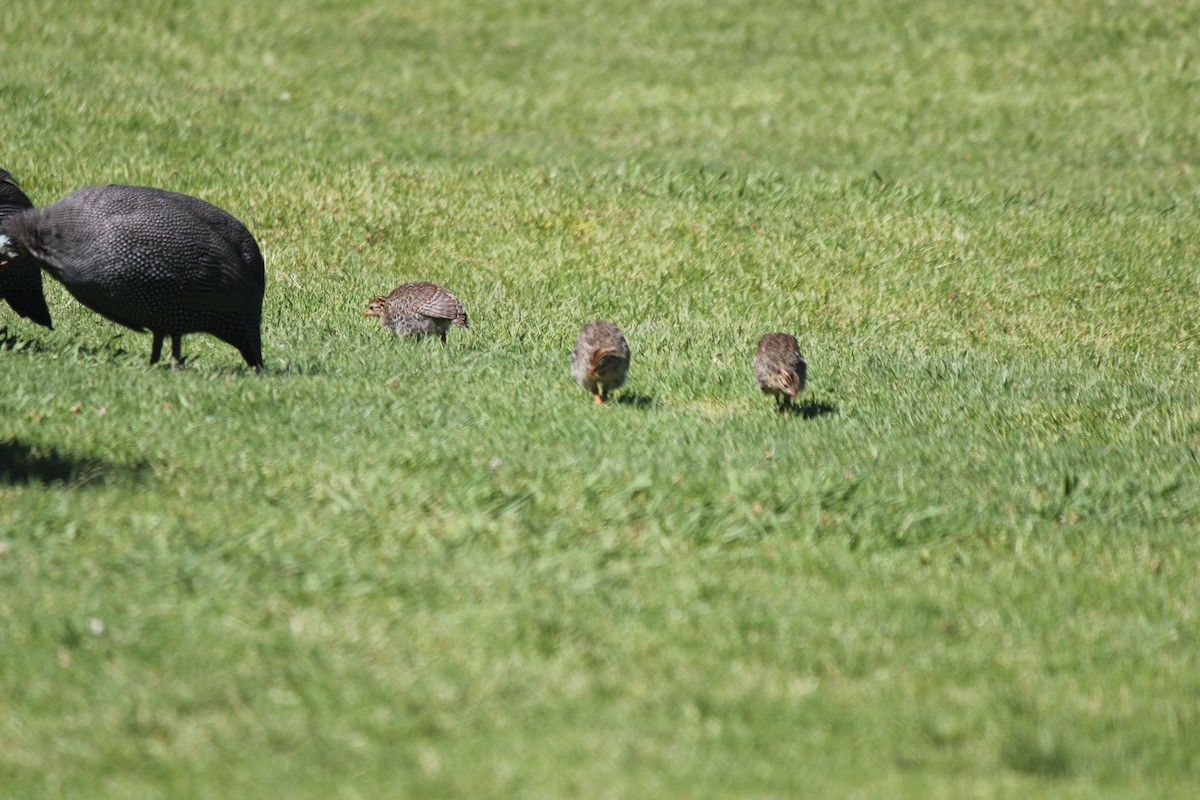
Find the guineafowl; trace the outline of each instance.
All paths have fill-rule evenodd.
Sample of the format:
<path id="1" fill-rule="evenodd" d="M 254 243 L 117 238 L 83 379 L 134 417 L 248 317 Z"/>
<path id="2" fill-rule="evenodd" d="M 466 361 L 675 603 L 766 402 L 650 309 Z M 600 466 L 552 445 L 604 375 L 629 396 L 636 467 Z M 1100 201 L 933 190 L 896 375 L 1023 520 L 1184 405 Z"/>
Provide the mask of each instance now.
<path id="1" fill-rule="evenodd" d="M 786 412 L 791 407 L 792 401 L 804 387 L 806 378 L 806 363 L 794 336 L 783 333 L 767 333 L 760 338 L 753 362 L 753 373 L 762 392 L 775 396 L 780 411 Z"/>
<path id="2" fill-rule="evenodd" d="M 437 334 L 441 338 L 442 346 L 446 345 L 448 330 L 452 324 L 465 329 L 469 327 L 466 310 L 457 297 L 439 285 L 425 281 L 403 283 L 388 295 L 371 298 L 363 315 L 380 317 L 381 325 L 399 335 L 423 337 Z"/>
<path id="3" fill-rule="evenodd" d="M 630 352 L 627 342 L 618 328 L 607 321 L 596 321 L 583 326 L 571 357 L 572 377 L 580 386 L 593 395 L 594 403 L 598 405 L 606 401 L 609 393 L 624 384 L 630 364 Z"/>
<path id="4" fill-rule="evenodd" d="M 52 322 L 43 292 L 41 270 L 32 260 L 15 252 L 8 256 L 0 251 L 0 299 L 4 299 L 18 314 L 48 328 L 52 328 Z M 11 174 L 0 168 L 0 224 L 6 217 L 34 207 L 30 200 L 13 180 Z"/>
<path id="5" fill-rule="evenodd" d="M 86 306 L 113 321 L 138 331 L 149 330 L 153 335 L 150 364 L 159 362 L 164 338 L 170 335 L 172 367 L 182 365 L 181 338 L 186 333 L 205 332 L 235 347 L 250 366 L 261 370 L 261 314 L 265 283 L 264 264 L 258 245 L 244 225 L 225 211 L 192 196 L 146 187 L 112 185 L 82 189 L 43 209 L 26 211 L 9 217 L 0 227 L 20 253 L 27 254 Z"/>

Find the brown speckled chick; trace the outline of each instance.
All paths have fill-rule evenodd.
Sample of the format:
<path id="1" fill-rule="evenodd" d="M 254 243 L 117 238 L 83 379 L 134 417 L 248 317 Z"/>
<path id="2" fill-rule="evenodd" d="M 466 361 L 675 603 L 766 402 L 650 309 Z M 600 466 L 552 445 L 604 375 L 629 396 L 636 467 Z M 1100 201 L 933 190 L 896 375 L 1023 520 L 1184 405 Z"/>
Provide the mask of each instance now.
<path id="1" fill-rule="evenodd" d="M 779 333 L 767 333 L 759 341 L 753 363 L 754 376 L 762 392 L 773 396 L 777 399 L 780 411 L 786 411 L 791 407 L 792 401 L 805 386 L 806 364 L 795 338 L 789 334 Z"/>
<path id="2" fill-rule="evenodd" d="M 447 332 L 452 324 L 465 329 L 469 327 L 465 308 L 457 297 L 442 287 L 427 281 L 403 283 L 385 297 L 379 296 L 371 299 L 363 315 L 380 317 L 382 326 L 400 335 L 421 337 L 438 334 L 444 347 Z"/>
<path id="3" fill-rule="evenodd" d="M 585 325 L 581 331 L 571 357 L 572 377 L 580 386 L 593 395 L 594 403 L 598 405 L 606 401 L 609 392 L 618 388 L 625 382 L 630 362 L 630 352 L 627 342 L 618 328 L 607 321 L 597 321 Z"/>

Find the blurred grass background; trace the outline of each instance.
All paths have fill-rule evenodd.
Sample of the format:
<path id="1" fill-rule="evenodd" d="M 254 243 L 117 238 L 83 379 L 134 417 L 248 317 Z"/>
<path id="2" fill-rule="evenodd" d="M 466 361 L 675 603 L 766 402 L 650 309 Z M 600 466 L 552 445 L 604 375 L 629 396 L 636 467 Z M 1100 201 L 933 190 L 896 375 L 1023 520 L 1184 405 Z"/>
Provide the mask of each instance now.
<path id="1" fill-rule="evenodd" d="M 101 320 L 48 280 L 52 333 L 0 309 L 0 681 L 0 783 L 11 796 L 673 796 L 1166 797 L 1195 786 L 1200 711 L 1195 624 L 1200 417 L 1196 373 L 1197 16 L 1195 4 L 772 2 L 143 2 L 15 3 L 0 7 L 6 69 L 0 75 L 0 161 L 40 205 L 90 183 L 140 183 L 199 195 L 245 220 L 267 256 L 263 376 L 247 374 L 231 347 L 190 335 L 183 372 L 147 367 L 149 339 Z M 473 329 L 452 332 L 449 349 L 396 339 L 360 315 L 368 298 L 410 278 L 440 281 L 467 302 Z M 567 357 L 579 326 L 599 316 L 621 325 L 635 353 L 623 403 L 596 410 L 568 378 Z M 807 415 L 781 420 L 749 377 L 754 340 L 767 329 L 795 332 L 810 362 Z"/>

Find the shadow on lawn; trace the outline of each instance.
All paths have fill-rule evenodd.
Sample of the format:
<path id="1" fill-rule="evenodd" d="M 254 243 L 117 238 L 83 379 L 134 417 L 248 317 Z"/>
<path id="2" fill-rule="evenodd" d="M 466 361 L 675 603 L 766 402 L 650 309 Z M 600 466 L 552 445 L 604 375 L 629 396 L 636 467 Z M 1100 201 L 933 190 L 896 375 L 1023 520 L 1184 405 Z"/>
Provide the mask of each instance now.
<path id="1" fill-rule="evenodd" d="M 46 485 L 57 483 L 80 485 L 105 482 L 106 474 L 114 470 L 115 466 L 101 460 L 64 455 L 55 450 L 36 449 L 19 440 L 0 441 L 0 486 L 14 486 L 35 483 Z M 141 470 L 141 465 L 133 468 L 135 472 Z"/>
<path id="2" fill-rule="evenodd" d="M 323 375 L 328 373 L 328 369 L 324 365 L 317 362 L 311 362 L 280 359 L 276 361 L 268 361 L 261 372 L 265 375 L 285 377 L 298 376 Z M 244 371 L 253 371 L 247 367 Z"/>
<path id="3" fill-rule="evenodd" d="M 131 351 L 124 346 L 126 342 L 125 332 L 121 331 L 114 334 L 102 344 L 89 344 L 77 343 L 72 348 L 76 356 L 85 358 L 90 361 L 117 363 L 130 356 Z M 145 340 L 145 357 L 148 361 L 151 339 L 146 335 Z"/>
<path id="4" fill-rule="evenodd" d="M 46 352 L 46 348 L 38 338 L 25 338 L 18 332 L 13 334 L 6 325 L 0 328 L 0 349 L 4 350 L 13 351 Z"/>
<path id="5" fill-rule="evenodd" d="M 623 393 L 614 399 L 614 403 L 624 406 L 630 406 L 639 409 L 649 409 L 657 407 L 657 400 L 653 397 L 644 395 L 627 393 Z"/>
<path id="6" fill-rule="evenodd" d="M 800 417 L 804 419 L 812 419 L 818 417 L 838 414 L 838 408 L 835 404 L 830 404 L 811 399 L 808 399 L 802 403 L 794 405 L 789 413 L 781 411 L 781 415 L 787 417 Z"/>

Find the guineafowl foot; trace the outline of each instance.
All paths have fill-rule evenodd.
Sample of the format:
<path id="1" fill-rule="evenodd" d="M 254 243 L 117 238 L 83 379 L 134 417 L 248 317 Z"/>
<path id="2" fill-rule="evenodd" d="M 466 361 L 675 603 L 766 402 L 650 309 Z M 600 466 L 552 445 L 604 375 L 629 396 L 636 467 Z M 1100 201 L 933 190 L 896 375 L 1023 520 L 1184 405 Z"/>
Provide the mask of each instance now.
<path id="1" fill-rule="evenodd" d="M 181 367 L 185 364 L 185 359 L 181 354 L 181 335 L 172 335 L 171 354 L 170 364 L 172 369 L 176 369 Z M 163 341 L 166 335 L 158 334 L 154 334 L 150 359 L 150 365 L 156 364 L 161 360 Z"/>
<path id="2" fill-rule="evenodd" d="M 242 353 L 243 357 L 247 364 L 257 372 L 261 372 L 264 368 L 264 363 L 261 356 L 257 351 L 243 350 Z"/>

